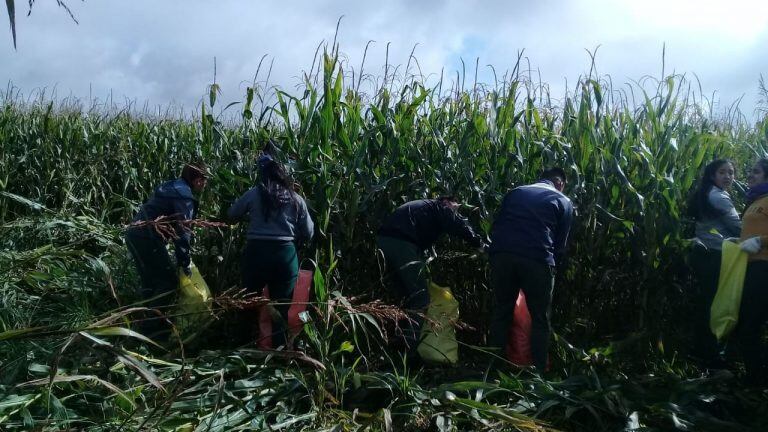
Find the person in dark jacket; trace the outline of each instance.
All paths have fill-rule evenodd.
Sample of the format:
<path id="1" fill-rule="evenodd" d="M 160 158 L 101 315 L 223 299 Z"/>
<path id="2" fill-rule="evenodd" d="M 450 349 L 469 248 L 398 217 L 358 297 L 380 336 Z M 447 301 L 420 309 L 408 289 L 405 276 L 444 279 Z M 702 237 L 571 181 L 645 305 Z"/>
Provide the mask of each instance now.
<path id="1" fill-rule="evenodd" d="M 275 323 L 273 338 L 276 346 L 285 345 L 285 324 L 288 318 L 288 312 L 299 273 L 299 263 L 297 253 L 297 245 L 310 240 L 313 236 L 314 226 L 304 199 L 294 191 L 292 181 L 283 168 L 271 155 L 265 154 L 258 159 L 260 183 L 242 195 L 229 209 L 228 216 L 231 220 L 240 220 L 247 216 L 249 223 L 247 234 L 247 242 L 242 258 L 241 269 L 243 285 L 249 292 L 259 292 L 268 285 L 271 299 L 277 303 L 276 308 L 284 321 Z"/>
<path id="2" fill-rule="evenodd" d="M 490 251 L 491 283 L 495 298 L 488 345 L 504 350 L 507 344 L 507 337 L 519 291 L 523 290 L 532 321 L 531 342 L 531 352 L 534 364 L 539 371 L 544 372 L 547 361 L 547 351 L 550 334 L 550 308 L 557 264 L 562 263 L 573 216 L 572 202 L 562 192 L 566 183 L 566 174 L 561 168 L 550 168 L 543 173 L 539 182 L 513 189 L 504 198 L 500 209 L 492 226 Z"/>
<path id="3" fill-rule="evenodd" d="M 442 197 L 437 199 L 426 199 L 407 202 L 395 210 L 378 231 L 377 243 L 385 258 L 387 267 L 393 273 L 394 293 L 408 312 L 411 319 L 404 323 L 404 336 L 408 351 L 416 350 L 418 344 L 423 320 L 421 316 L 426 310 L 430 300 L 428 291 L 429 277 L 424 253 L 445 233 L 464 239 L 473 246 L 484 250 L 485 245 L 481 237 L 475 233 L 467 221 L 457 212 L 459 205 L 455 197 Z"/>
<path id="4" fill-rule="evenodd" d="M 139 209 L 126 233 L 126 243 L 136 265 L 141 281 L 141 294 L 149 307 L 162 308 L 171 304 L 171 293 L 175 292 L 178 285 L 178 267 L 187 274 L 191 274 L 190 244 L 193 232 L 183 223 L 197 218 L 198 202 L 194 195 L 203 191 L 207 183 L 208 176 L 206 166 L 201 163 L 191 163 L 184 166 L 180 178 L 162 183 Z M 143 327 L 144 331 L 152 332 L 160 329 L 160 324 L 154 319 Z M 166 248 L 166 243 L 169 239 L 174 243 L 175 263 L 171 258 Z M 148 223 L 156 220 L 159 225 Z"/>

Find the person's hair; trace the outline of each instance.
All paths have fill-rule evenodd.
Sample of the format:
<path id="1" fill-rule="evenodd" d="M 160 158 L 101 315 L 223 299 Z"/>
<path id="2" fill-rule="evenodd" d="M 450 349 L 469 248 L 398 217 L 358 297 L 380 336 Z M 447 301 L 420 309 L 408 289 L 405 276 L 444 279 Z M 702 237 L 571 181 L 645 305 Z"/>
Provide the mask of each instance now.
<path id="1" fill-rule="evenodd" d="M 207 167 L 205 163 L 201 161 L 191 162 L 184 166 L 181 173 L 181 177 L 187 184 L 191 185 L 196 180 L 202 178 L 208 178 Z"/>
<path id="2" fill-rule="evenodd" d="M 714 178 L 717 172 L 723 165 L 728 164 L 734 165 L 732 161 L 727 159 L 715 159 L 705 166 L 702 176 L 689 201 L 688 210 L 689 216 L 696 220 L 709 216 L 716 216 L 716 211 L 709 201 L 709 194 L 714 185 Z"/>
<path id="3" fill-rule="evenodd" d="M 548 180 L 553 181 L 556 177 L 560 177 L 564 183 L 567 179 L 565 172 L 562 168 L 558 167 L 550 167 L 552 168 L 545 169 L 540 176 L 540 180 Z"/>
<path id="4" fill-rule="evenodd" d="M 438 201 L 443 203 L 448 202 L 458 202 L 458 199 L 453 195 L 442 195 L 444 196 L 439 196 L 437 199 Z"/>
<path id="5" fill-rule="evenodd" d="M 756 164 L 760 165 L 763 171 L 764 175 L 764 177 L 768 178 L 768 158 L 761 158 L 757 160 Z"/>
<path id="6" fill-rule="evenodd" d="M 259 162 L 260 174 L 261 201 L 264 220 L 268 220 L 272 212 L 277 210 L 289 203 L 294 201 L 293 181 L 280 164 L 271 158 L 267 158 Z"/>

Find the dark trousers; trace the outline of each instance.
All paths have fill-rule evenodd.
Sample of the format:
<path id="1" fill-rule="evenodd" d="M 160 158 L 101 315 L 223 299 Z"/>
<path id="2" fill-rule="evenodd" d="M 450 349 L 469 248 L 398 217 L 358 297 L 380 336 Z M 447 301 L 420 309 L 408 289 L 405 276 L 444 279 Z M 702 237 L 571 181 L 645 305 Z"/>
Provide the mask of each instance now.
<path id="1" fill-rule="evenodd" d="M 391 277 L 393 293 L 400 302 L 402 307 L 406 309 L 409 319 L 400 323 L 408 351 L 413 352 L 418 346 L 420 340 L 421 328 L 423 324 L 423 315 L 426 311 L 430 301 L 428 289 L 429 283 L 429 275 L 423 252 L 413 243 L 392 237 L 378 236 L 377 241 L 379 249 L 383 252 L 386 262 L 387 270 Z"/>
<path id="2" fill-rule="evenodd" d="M 175 301 L 173 294 L 178 286 L 178 278 L 175 267 L 163 241 L 155 237 L 146 237 L 137 235 L 129 230 L 126 236 L 126 244 L 136 266 L 141 282 L 140 294 L 147 302 L 147 307 L 160 309 L 165 313 L 170 312 L 166 309 Z M 149 334 L 167 330 L 160 319 L 151 314 L 140 327 L 141 332 Z"/>
<path id="3" fill-rule="evenodd" d="M 691 253 L 691 264 L 694 271 L 698 289 L 694 296 L 694 308 L 693 323 L 694 343 L 693 352 L 704 361 L 711 361 L 717 358 L 721 349 L 715 337 L 710 328 L 710 311 L 718 286 L 722 255 L 722 251 L 697 245 L 693 249 Z"/>
<path id="4" fill-rule="evenodd" d="M 250 292 L 261 293 L 264 287 L 268 285 L 270 300 L 277 303 L 274 307 L 279 312 L 281 319 L 273 323 L 273 345 L 277 347 L 286 343 L 286 337 L 285 333 L 287 326 L 288 312 L 299 272 L 297 252 L 294 242 L 288 241 L 264 240 L 248 240 L 242 256 L 241 269 L 243 286 Z"/>
<path id="5" fill-rule="evenodd" d="M 748 264 L 741 303 L 737 333 L 746 369 L 748 382 L 758 385 L 765 384 L 768 377 L 768 359 L 766 355 L 766 346 L 763 341 L 764 327 L 768 319 L 768 261 L 753 261 Z"/>
<path id="6" fill-rule="evenodd" d="M 554 282 L 554 267 L 547 264 L 507 253 L 496 253 L 490 256 L 491 274 L 491 284 L 494 294 L 495 301 L 490 330 L 489 345 L 501 349 L 503 353 L 508 341 L 507 337 L 514 315 L 515 304 L 521 288 L 525 296 L 528 309 L 532 319 L 531 342 L 531 352 L 534 364 L 541 372 L 546 369 L 548 345 L 551 332 L 550 324 L 551 304 Z"/>

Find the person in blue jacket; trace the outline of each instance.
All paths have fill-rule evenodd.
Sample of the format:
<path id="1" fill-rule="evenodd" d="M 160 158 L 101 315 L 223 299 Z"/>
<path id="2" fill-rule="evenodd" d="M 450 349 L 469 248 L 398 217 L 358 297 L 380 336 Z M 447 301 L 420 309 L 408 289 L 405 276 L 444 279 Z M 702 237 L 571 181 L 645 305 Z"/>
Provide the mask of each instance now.
<path id="1" fill-rule="evenodd" d="M 198 200 L 194 197 L 205 189 L 208 178 L 207 169 L 203 163 L 191 163 L 184 166 L 180 178 L 164 182 L 155 189 L 152 195 L 140 208 L 126 232 L 126 244 L 138 270 L 141 282 L 141 294 L 149 307 L 160 308 L 170 305 L 172 301 L 171 293 L 175 292 L 178 285 L 178 268 L 191 275 L 190 245 L 193 232 L 183 223 L 196 218 L 198 210 Z M 175 261 L 171 258 L 165 246 L 169 240 L 174 243 Z M 145 330 L 149 331 L 158 330 L 158 323 L 145 325 Z M 160 221 L 160 227 L 147 222 Z"/>
<path id="2" fill-rule="evenodd" d="M 270 299 L 277 303 L 276 307 L 283 320 L 275 322 L 273 329 L 273 338 L 276 347 L 285 344 L 285 324 L 288 318 L 288 312 L 299 273 L 299 264 L 296 246 L 312 239 L 314 226 L 304 199 L 294 191 L 292 181 L 282 166 L 270 155 L 266 153 L 258 159 L 259 183 L 236 200 L 228 211 L 228 216 L 233 222 L 247 217 L 249 223 L 247 233 L 247 243 L 242 257 L 241 270 L 243 286 L 250 292 L 260 292 L 265 286 L 269 287 Z"/>
<path id="3" fill-rule="evenodd" d="M 538 182 L 516 188 L 506 194 L 492 226 L 490 251 L 491 283 L 495 299 L 488 345 L 504 350 L 507 344 L 507 336 L 514 314 L 514 310 L 519 291 L 523 290 L 532 321 L 531 340 L 531 352 L 534 365 L 541 373 L 546 369 L 548 344 L 550 336 L 550 310 L 555 278 L 556 266 L 562 262 L 573 217 L 573 207 L 570 199 L 562 193 L 566 183 L 566 173 L 560 168 L 552 168 L 543 172 Z"/>

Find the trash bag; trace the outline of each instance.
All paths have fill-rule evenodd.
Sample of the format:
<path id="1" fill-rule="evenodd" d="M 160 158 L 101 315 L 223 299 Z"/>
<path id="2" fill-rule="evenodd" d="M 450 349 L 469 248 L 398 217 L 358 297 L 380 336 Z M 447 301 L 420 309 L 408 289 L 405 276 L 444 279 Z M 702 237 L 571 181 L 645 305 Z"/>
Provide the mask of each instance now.
<path id="1" fill-rule="evenodd" d="M 459 317 L 458 301 L 453 296 L 449 288 L 430 283 L 429 289 L 430 301 L 425 320 L 421 333 L 421 342 L 416 351 L 426 363 L 435 364 L 455 364 L 458 360 L 458 344 L 456 338 L 454 325 Z"/>
<path id="2" fill-rule="evenodd" d="M 528 310 L 524 293 L 520 290 L 515 306 L 513 321 L 508 331 L 507 344 L 505 351 L 507 359 L 512 363 L 518 366 L 533 366 L 533 361 L 531 351 L 531 345 L 530 341 L 532 325 L 532 320 Z"/>
<path id="3" fill-rule="evenodd" d="M 740 249 L 739 244 L 724 240 L 722 248 L 722 255 L 718 289 L 711 306 L 710 313 L 710 329 L 719 341 L 724 340 L 737 325 L 748 258 L 748 254 Z"/>
<path id="4" fill-rule="evenodd" d="M 179 273 L 179 285 L 178 306 L 176 312 L 176 326 L 179 331 L 184 334 L 193 333 L 199 330 L 199 326 L 207 320 L 211 315 L 211 309 L 212 297 L 208 286 L 194 263 L 191 263 L 191 275 L 187 276 L 180 268 Z"/>
<path id="5" fill-rule="evenodd" d="M 290 342 L 300 333 L 303 328 L 303 322 L 300 316 L 306 309 L 308 303 L 313 275 L 313 272 L 309 270 L 300 270 L 296 285 L 293 292 L 292 301 L 288 312 L 287 335 L 286 339 Z M 272 341 L 273 313 L 277 316 L 277 311 L 270 305 L 263 305 L 258 310 L 258 332 L 257 347 L 260 349 L 272 349 L 273 345 Z M 269 288 L 265 286 L 261 294 L 265 297 L 269 298 Z"/>

